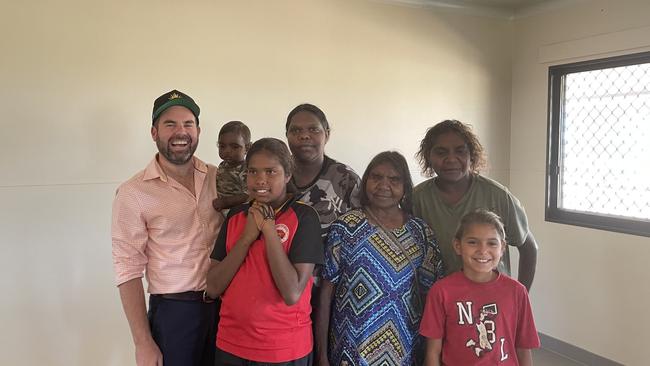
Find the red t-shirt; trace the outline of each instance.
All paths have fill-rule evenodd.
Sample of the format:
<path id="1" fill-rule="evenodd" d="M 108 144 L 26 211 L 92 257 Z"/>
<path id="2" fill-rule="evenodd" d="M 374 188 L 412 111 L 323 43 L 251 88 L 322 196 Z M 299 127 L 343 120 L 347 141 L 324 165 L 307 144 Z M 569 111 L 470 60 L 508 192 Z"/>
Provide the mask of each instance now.
<path id="1" fill-rule="evenodd" d="M 487 283 L 476 283 L 466 278 L 462 272 L 456 272 L 434 283 L 429 291 L 419 332 L 427 338 L 442 339 L 442 365 L 518 365 L 516 348 L 532 349 L 540 347 L 540 342 L 535 326 L 527 291 L 520 283 L 504 274 L 499 274 L 496 279 Z"/>
<path id="2" fill-rule="evenodd" d="M 216 343 L 218 348 L 241 358 L 254 361 L 275 363 L 292 361 L 307 356 L 313 347 L 310 297 L 313 280 L 310 278 L 298 302 L 291 306 L 285 304 L 274 282 L 267 259 L 264 239 L 261 234 L 256 241 L 252 243 L 247 256 L 222 296 L 222 302 Z M 318 215 L 313 208 L 297 201 L 287 203 L 276 216 L 276 228 L 284 249 L 292 263 L 307 263 L 322 264 L 324 255 Z M 212 258 L 221 261 L 233 247 L 244 229 L 249 205 L 245 204 L 231 210 L 216 241 Z"/>

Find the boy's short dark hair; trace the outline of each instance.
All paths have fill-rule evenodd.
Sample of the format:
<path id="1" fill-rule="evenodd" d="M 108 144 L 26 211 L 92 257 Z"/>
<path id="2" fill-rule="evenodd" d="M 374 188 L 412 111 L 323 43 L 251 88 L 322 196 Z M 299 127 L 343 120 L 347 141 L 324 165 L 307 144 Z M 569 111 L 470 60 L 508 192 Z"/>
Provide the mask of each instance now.
<path id="1" fill-rule="evenodd" d="M 241 135 L 245 143 L 246 144 L 250 144 L 251 140 L 251 134 L 250 130 L 243 122 L 239 121 L 229 121 L 222 126 L 218 134 L 218 138 L 219 137 L 226 133 L 233 133 Z"/>

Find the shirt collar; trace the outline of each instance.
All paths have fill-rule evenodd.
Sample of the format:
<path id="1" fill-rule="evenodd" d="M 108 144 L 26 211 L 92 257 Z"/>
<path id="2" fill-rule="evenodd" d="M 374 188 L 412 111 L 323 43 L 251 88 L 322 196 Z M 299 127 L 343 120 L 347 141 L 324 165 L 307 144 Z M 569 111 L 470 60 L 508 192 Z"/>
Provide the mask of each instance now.
<path id="1" fill-rule="evenodd" d="M 167 176 L 160 165 L 157 160 L 158 155 L 157 153 L 145 169 L 144 173 L 143 180 L 150 180 L 159 178 L 162 182 L 167 182 Z M 204 174 L 206 174 L 208 170 L 207 166 L 204 162 L 197 158 L 193 156 L 192 158 L 194 169 Z"/>

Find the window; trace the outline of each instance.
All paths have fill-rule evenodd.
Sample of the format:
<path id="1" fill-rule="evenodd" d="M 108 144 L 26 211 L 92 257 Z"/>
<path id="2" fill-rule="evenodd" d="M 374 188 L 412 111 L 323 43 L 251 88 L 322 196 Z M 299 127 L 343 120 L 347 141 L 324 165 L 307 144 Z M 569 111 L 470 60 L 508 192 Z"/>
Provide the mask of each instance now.
<path id="1" fill-rule="evenodd" d="M 546 220 L 555 222 L 646 236 L 650 236 L 650 52 L 549 67 L 549 108 L 546 201 Z"/>

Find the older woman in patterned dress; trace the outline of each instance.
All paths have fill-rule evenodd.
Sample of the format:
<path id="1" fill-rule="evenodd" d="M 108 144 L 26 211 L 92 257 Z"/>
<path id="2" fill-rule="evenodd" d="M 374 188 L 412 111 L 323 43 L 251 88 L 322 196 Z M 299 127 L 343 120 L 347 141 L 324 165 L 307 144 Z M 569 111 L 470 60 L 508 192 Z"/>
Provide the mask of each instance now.
<path id="1" fill-rule="evenodd" d="M 415 354 L 420 345 L 418 330 L 424 298 L 431 284 L 443 275 L 440 253 L 434 239 L 433 233 L 424 221 L 412 215 L 411 193 L 413 186 L 406 161 L 400 153 L 387 151 L 379 154 L 371 161 L 362 178 L 361 209 L 351 211 L 339 217 L 331 226 L 326 245 L 326 255 L 321 292 L 321 304 L 332 304 L 318 309 L 317 320 L 317 360 L 319 366 L 336 365 L 415 365 Z"/>

